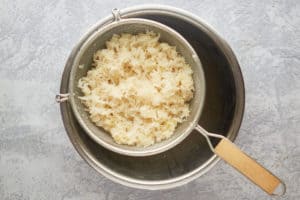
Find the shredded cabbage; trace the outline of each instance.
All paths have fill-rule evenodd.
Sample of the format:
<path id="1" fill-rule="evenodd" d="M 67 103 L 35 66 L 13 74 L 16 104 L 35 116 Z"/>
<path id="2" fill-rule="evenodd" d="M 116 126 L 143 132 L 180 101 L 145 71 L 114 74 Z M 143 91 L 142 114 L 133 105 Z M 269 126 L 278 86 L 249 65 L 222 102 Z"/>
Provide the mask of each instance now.
<path id="1" fill-rule="evenodd" d="M 173 134 L 177 124 L 182 122 L 189 116 L 189 106 L 188 102 L 192 99 L 194 88 L 192 76 L 192 70 L 183 57 L 177 52 L 175 47 L 163 42 L 159 42 L 159 35 L 153 32 L 147 32 L 136 35 L 128 34 L 114 35 L 110 40 L 106 42 L 106 49 L 98 50 L 94 55 L 92 69 L 88 71 L 86 76 L 81 78 L 78 83 L 78 87 L 83 91 L 83 96 L 79 97 L 88 110 L 91 119 L 97 126 L 102 127 L 111 134 L 116 143 L 142 147 L 149 146 L 157 142 L 167 139 Z"/>

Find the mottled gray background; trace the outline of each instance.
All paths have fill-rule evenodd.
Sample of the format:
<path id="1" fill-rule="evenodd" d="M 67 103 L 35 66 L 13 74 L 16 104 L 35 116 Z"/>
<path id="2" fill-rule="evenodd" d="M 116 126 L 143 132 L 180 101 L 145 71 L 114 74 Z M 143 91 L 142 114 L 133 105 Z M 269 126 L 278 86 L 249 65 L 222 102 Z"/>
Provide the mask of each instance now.
<path id="1" fill-rule="evenodd" d="M 73 0 L 42 1 L 36 0 L 0 0 L 0 174 L 0 199 L 101 199 L 170 199 L 174 200 L 185 199 L 202 199 L 206 200 L 223 199 L 233 200 L 272 199 L 223 162 L 219 162 L 211 171 L 187 185 L 167 191 L 146 191 L 128 188 L 114 183 L 98 174 L 83 161 L 72 146 L 65 133 L 61 119 L 58 105 L 54 103 L 54 96 L 59 90 L 60 79 L 66 59 L 73 46 L 88 28 L 100 19 L 110 13 L 111 8 L 116 7 L 122 8 L 143 3 L 160 3 L 177 6 L 198 15 L 214 27 L 231 45 L 240 62 L 246 85 L 246 110 L 243 124 L 236 142 L 240 147 L 281 177 L 288 186 L 287 195 L 281 199 L 300 200 L 300 0 L 294 0 L 201 0 L 153 1 L 139 0 L 132 1 L 94 0 L 85 1 Z"/>

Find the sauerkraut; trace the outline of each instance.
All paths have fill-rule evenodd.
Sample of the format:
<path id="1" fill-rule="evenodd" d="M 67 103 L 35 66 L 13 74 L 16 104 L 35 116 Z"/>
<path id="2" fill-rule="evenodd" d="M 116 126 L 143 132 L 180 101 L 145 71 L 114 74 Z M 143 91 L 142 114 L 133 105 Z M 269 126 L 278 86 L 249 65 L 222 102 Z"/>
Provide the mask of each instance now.
<path id="1" fill-rule="evenodd" d="M 177 124 L 182 122 L 189 116 L 189 102 L 193 96 L 194 86 L 192 76 L 192 70 L 183 57 L 177 52 L 175 47 L 163 42 L 159 42 L 159 35 L 153 32 L 148 32 L 135 35 L 129 34 L 114 35 L 110 40 L 106 42 L 106 48 L 97 51 L 94 55 L 92 68 L 88 71 L 86 76 L 81 78 L 78 83 L 78 87 L 83 91 L 83 96 L 79 97 L 89 113 L 90 119 L 98 126 L 103 128 L 110 133 L 115 143 L 141 147 L 145 147 L 169 138 L 173 134 Z"/>

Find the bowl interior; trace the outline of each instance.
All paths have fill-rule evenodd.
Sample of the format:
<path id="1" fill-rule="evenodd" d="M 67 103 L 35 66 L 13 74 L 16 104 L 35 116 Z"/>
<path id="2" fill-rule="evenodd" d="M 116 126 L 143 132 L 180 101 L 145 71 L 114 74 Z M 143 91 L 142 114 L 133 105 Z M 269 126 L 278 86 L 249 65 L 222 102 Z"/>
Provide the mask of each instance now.
<path id="1" fill-rule="evenodd" d="M 70 101 L 76 117 L 81 125 L 90 136 L 98 143 L 111 150 L 125 155 L 138 156 L 152 155 L 167 150 L 182 141 L 193 129 L 197 123 L 204 103 L 205 93 L 205 86 L 204 75 L 200 61 L 196 53 L 190 44 L 185 39 L 172 29 L 154 21 L 138 19 L 129 19 L 131 20 L 121 19 L 123 20 L 108 25 L 94 33 L 83 45 L 75 58 L 71 73 L 69 86 L 71 94 L 76 94 L 71 96 Z M 77 86 L 78 81 L 81 77 L 85 76 L 87 72 L 91 67 L 93 56 L 97 50 L 105 48 L 105 43 L 115 34 L 127 33 L 136 34 L 150 30 L 160 34 L 160 42 L 166 42 L 172 46 L 176 46 L 176 50 L 184 57 L 193 70 L 193 77 L 195 89 L 194 96 L 190 103 L 190 114 L 186 121 L 178 125 L 173 135 L 168 139 L 145 148 L 116 144 L 108 132 L 94 124 L 89 118 L 88 113 L 78 97 L 83 95 L 81 91 Z M 79 69 L 78 65 L 85 67 Z"/>

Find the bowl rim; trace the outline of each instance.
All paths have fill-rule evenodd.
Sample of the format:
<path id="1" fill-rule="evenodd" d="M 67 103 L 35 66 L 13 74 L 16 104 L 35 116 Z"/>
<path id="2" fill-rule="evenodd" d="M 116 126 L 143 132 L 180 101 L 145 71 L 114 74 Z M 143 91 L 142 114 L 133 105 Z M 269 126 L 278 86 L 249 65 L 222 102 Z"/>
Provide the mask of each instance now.
<path id="1" fill-rule="evenodd" d="M 122 10 L 123 16 L 134 16 L 140 13 L 147 13 L 151 14 L 156 13 L 163 13 L 175 17 L 179 17 L 208 33 L 213 41 L 218 45 L 223 52 L 225 57 L 232 62 L 232 66 L 234 69 L 235 81 L 240 101 L 236 103 L 237 109 L 235 110 L 234 117 L 235 121 L 233 121 L 228 133 L 227 138 L 233 141 L 237 138 L 238 132 L 243 121 L 243 117 L 245 108 L 245 93 L 244 82 L 240 66 L 234 53 L 229 45 L 216 31 L 213 27 L 209 25 L 198 16 L 182 9 L 170 6 L 157 4 L 146 4 L 129 7 Z M 68 104 L 62 103 L 60 106 L 63 123 L 69 138 L 75 149 L 84 160 L 94 169 L 105 177 L 117 183 L 130 187 L 140 189 L 155 190 L 168 189 L 180 186 L 194 180 L 207 172 L 216 165 L 216 163 L 221 159 L 214 155 L 203 164 L 191 171 L 183 175 L 171 179 L 160 181 L 142 181 L 131 177 L 125 176 L 108 168 L 103 164 L 97 161 L 90 153 L 83 144 L 84 143 L 72 134 L 72 126 L 69 122 L 69 118 L 71 118 L 72 113 Z M 68 83 L 70 59 L 68 60 L 65 66 L 60 87 L 60 93 L 68 93 Z M 90 28 L 88 32 L 97 29 L 98 26 L 104 25 L 112 21 L 112 16 L 107 16 L 99 21 Z M 70 54 L 69 59 L 79 48 L 81 43 L 86 35 L 83 35 Z"/>
<path id="2" fill-rule="evenodd" d="M 194 129 L 198 122 L 201 115 L 202 110 L 204 106 L 205 96 L 206 90 L 205 77 L 203 69 L 202 64 L 196 52 L 189 42 L 180 34 L 173 29 L 161 23 L 151 20 L 139 18 L 123 18 L 119 21 L 114 21 L 104 26 L 99 27 L 96 31 L 88 32 L 85 34 L 87 35 L 91 33 L 83 42 L 80 46 L 80 49 L 70 58 L 73 58 L 70 75 L 69 82 L 69 91 L 70 95 L 69 100 L 75 116 L 81 126 L 90 137 L 99 144 L 111 151 L 124 155 L 131 156 L 148 156 L 158 154 L 162 152 L 166 151 L 172 148 L 184 140 Z M 157 143 L 145 148 L 141 147 L 141 148 L 126 146 L 128 145 L 111 144 L 102 139 L 92 130 L 90 128 L 86 123 L 80 112 L 75 99 L 76 98 L 75 94 L 74 87 L 76 87 L 75 79 L 76 73 L 78 69 L 79 62 L 85 50 L 91 45 L 95 39 L 111 29 L 117 27 L 121 25 L 126 25 L 133 24 L 136 23 L 144 24 L 157 27 L 164 31 L 171 33 L 181 44 L 191 52 L 191 56 L 195 64 L 199 71 L 198 75 L 202 81 L 199 84 L 200 91 L 198 91 L 201 98 L 197 101 L 197 105 L 195 115 L 188 124 L 187 128 L 182 131 L 183 132 L 175 136 L 173 135 L 169 138 L 161 142 Z M 124 145 L 127 148 L 123 148 Z"/>

